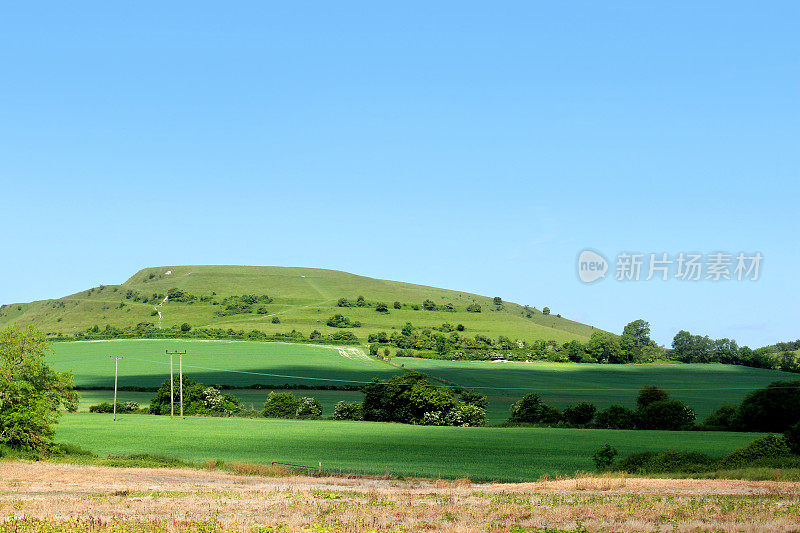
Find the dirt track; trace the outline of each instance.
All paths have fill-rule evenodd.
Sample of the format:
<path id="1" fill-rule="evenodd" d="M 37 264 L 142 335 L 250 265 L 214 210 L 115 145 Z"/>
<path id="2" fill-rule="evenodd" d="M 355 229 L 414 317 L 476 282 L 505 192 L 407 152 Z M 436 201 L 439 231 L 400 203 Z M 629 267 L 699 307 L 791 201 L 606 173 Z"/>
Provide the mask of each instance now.
<path id="1" fill-rule="evenodd" d="M 800 483 L 715 480 L 678 480 L 585 478 L 521 484 L 472 484 L 468 482 L 399 481 L 366 479 L 291 477 L 274 478 L 243 476 L 207 470 L 113 468 L 45 463 L 0 462 L 0 519 L 24 516 L 59 521 L 90 516 L 112 525 L 139 522 L 176 525 L 194 520 L 213 521 L 233 530 L 251 530 L 255 526 L 282 526 L 292 531 L 313 530 L 347 531 L 388 530 L 505 531 L 514 527 L 533 528 L 542 526 L 573 528 L 579 524 L 589 530 L 636 531 L 694 531 L 698 530 L 783 531 L 800 530 Z"/>

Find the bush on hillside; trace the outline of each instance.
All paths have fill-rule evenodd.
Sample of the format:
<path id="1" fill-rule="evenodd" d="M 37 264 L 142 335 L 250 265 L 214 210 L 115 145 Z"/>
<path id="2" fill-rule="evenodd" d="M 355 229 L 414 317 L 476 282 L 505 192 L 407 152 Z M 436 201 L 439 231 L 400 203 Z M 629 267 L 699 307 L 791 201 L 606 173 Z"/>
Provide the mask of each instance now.
<path id="1" fill-rule="evenodd" d="M 563 415 L 564 421 L 568 424 L 577 426 L 590 424 L 595 417 L 596 407 L 592 404 L 588 402 L 581 402 L 576 405 L 567 407 L 563 411 Z"/>
<path id="2" fill-rule="evenodd" d="M 300 400 L 290 392 L 279 392 L 271 391 L 268 396 L 261 413 L 263 417 L 272 418 L 294 418 L 300 405 Z"/>
<path id="3" fill-rule="evenodd" d="M 669 394 L 658 387 L 652 386 L 647 386 L 642 389 L 637 397 L 637 405 L 638 409 L 642 410 L 652 403 L 669 399 Z"/>
<path id="4" fill-rule="evenodd" d="M 597 470 L 603 470 L 609 468 L 613 463 L 614 458 L 618 455 L 618 450 L 609 444 L 606 444 L 594 452 L 593 459 Z"/>
<path id="5" fill-rule="evenodd" d="M 788 429 L 784 434 L 784 438 L 786 443 L 788 447 L 792 453 L 800 455 L 800 421 L 793 426 Z"/>
<path id="6" fill-rule="evenodd" d="M 299 403 L 295 413 L 295 418 L 308 420 L 313 419 L 319 419 L 322 415 L 322 407 L 319 401 L 314 398 L 308 397 L 299 397 Z"/>
<path id="7" fill-rule="evenodd" d="M 332 415 L 333 420 L 362 420 L 363 418 L 361 404 L 356 402 L 349 402 L 342 400 L 337 403 L 334 409 L 333 416 Z"/>
<path id="8" fill-rule="evenodd" d="M 771 458 L 789 455 L 791 451 L 785 440 L 774 435 L 767 435 L 752 442 L 748 445 L 727 455 L 721 460 L 720 465 L 725 468 L 742 467 L 752 463 L 757 460 L 767 458 Z"/>
<path id="9" fill-rule="evenodd" d="M 331 327 L 342 328 L 353 328 L 360 327 L 361 323 L 357 321 L 352 321 L 348 318 L 340 314 L 335 314 L 329 318 L 326 324 Z"/>
<path id="10" fill-rule="evenodd" d="M 694 423 L 696 416 L 693 410 L 678 400 L 660 400 L 649 404 L 639 412 L 639 424 L 642 429 L 669 430 L 680 430 L 690 428 Z"/>
<path id="11" fill-rule="evenodd" d="M 509 421 L 513 423 L 550 424 L 555 424 L 561 421 L 561 413 L 555 408 L 544 404 L 536 393 L 529 393 L 511 406 Z"/>
<path id="12" fill-rule="evenodd" d="M 596 427 L 604 429 L 636 429 L 636 413 L 632 410 L 620 405 L 612 405 L 598 412 L 595 418 L 596 422 Z"/>
<path id="13" fill-rule="evenodd" d="M 736 426 L 740 429 L 747 431 L 772 432 L 784 432 L 800 420 L 800 381 L 777 381 L 772 383 L 765 388 L 750 393 L 743 401 L 739 407 L 736 418 Z"/>
<path id="14" fill-rule="evenodd" d="M 706 417 L 703 423 L 704 426 L 710 428 L 724 430 L 732 429 L 736 422 L 736 417 L 737 411 L 736 407 L 728 404 L 724 404 L 715 411 Z"/>

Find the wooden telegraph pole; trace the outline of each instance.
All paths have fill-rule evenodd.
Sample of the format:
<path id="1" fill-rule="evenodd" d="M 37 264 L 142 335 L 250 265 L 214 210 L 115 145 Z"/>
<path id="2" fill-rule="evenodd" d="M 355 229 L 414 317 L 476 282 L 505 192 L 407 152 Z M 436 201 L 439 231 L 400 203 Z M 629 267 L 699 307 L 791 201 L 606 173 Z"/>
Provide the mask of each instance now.
<path id="1" fill-rule="evenodd" d="M 111 356 L 109 357 L 115 360 L 115 373 L 114 388 L 113 411 L 113 420 L 116 421 L 117 392 L 118 378 L 118 361 L 124 357 L 121 356 Z"/>
<path id="2" fill-rule="evenodd" d="M 171 416 L 174 416 L 174 389 L 173 366 L 173 355 L 179 355 L 179 385 L 180 417 L 183 418 L 183 396 L 182 363 L 182 356 L 186 354 L 186 351 L 167 351 L 166 352 L 170 357 L 170 385 L 171 407 Z"/>

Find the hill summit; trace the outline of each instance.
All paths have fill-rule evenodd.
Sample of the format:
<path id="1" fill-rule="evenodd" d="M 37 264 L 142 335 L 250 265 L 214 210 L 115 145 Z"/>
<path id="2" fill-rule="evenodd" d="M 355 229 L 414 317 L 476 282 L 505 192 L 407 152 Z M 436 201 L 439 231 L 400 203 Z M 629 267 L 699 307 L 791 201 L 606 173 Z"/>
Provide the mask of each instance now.
<path id="1" fill-rule="evenodd" d="M 182 326 L 234 329 L 272 334 L 295 330 L 307 335 L 316 330 L 328 334 L 348 327 L 360 340 L 373 333 L 402 329 L 408 321 L 418 328 L 446 329 L 451 326 L 469 335 L 504 336 L 510 339 L 567 341 L 572 340 L 586 341 L 596 329 L 534 308 L 504 301 L 500 298 L 401 282 L 371 278 L 334 270 L 292 267 L 194 265 L 144 268 L 119 285 L 102 285 L 57 299 L 3 305 L 0 309 L 0 326 L 32 324 L 51 335 L 66 335 L 89 328 L 111 326 L 119 328 L 148 324 L 164 329 Z"/>

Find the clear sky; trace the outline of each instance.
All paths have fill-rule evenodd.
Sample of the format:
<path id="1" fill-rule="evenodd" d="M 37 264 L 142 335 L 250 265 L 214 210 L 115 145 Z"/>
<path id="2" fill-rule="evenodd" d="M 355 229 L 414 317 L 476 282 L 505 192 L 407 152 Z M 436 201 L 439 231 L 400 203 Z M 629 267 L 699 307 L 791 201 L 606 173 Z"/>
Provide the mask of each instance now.
<path id="1" fill-rule="evenodd" d="M 613 331 L 640 317 L 651 321 L 654 338 L 667 345 L 679 328 L 756 346 L 800 337 L 800 268 L 798 203 L 800 192 L 800 5 L 796 2 L 458 2 L 22 2 L 4 5 L 0 14 L 0 176 L 3 210 L 0 304 L 58 297 L 100 284 L 120 283 L 141 267 L 182 264 L 235 264 L 325 267 L 365 275 L 469 291 L 536 306 Z M 583 248 L 598 250 L 612 262 L 618 253 L 760 252 L 765 256 L 758 281 L 615 281 L 614 276 L 587 286 L 576 277 L 576 257 Z"/>

